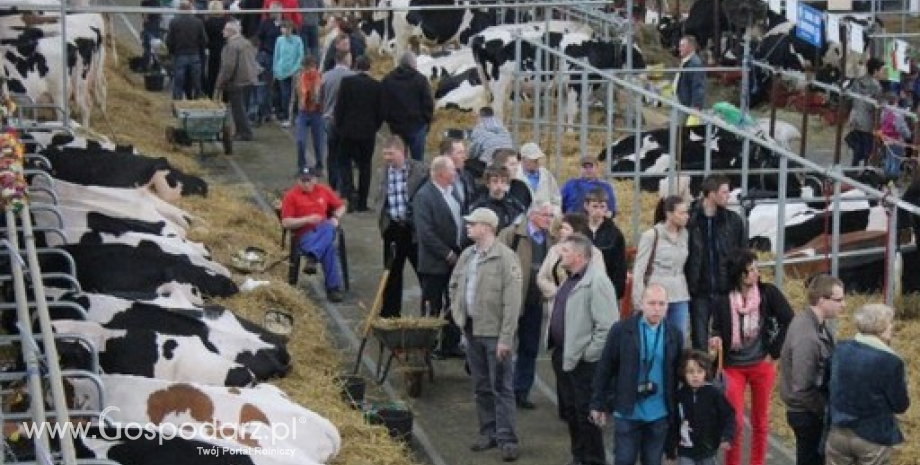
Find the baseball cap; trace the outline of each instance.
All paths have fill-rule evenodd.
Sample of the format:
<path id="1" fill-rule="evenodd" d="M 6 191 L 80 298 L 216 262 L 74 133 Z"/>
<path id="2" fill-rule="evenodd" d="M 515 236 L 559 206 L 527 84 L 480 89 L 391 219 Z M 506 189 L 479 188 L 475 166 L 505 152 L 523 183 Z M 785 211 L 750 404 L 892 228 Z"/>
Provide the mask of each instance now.
<path id="1" fill-rule="evenodd" d="M 308 177 L 313 178 L 317 177 L 317 172 L 316 168 L 310 167 L 306 167 L 299 169 L 295 176 L 300 179 Z"/>
<path id="2" fill-rule="evenodd" d="M 528 142 L 521 146 L 520 151 L 521 156 L 526 159 L 535 160 L 539 159 L 544 157 L 545 155 L 538 145 L 532 142 Z"/>
<path id="3" fill-rule="evenodd" d="M 463 217 L 466 222 L 473 223 L 481 223 L 490 225 L 494 229 L 498 227 L 499 220 L 495 212 L 487 208 L 482 207 L 474 209 L 470 214 Z"/>

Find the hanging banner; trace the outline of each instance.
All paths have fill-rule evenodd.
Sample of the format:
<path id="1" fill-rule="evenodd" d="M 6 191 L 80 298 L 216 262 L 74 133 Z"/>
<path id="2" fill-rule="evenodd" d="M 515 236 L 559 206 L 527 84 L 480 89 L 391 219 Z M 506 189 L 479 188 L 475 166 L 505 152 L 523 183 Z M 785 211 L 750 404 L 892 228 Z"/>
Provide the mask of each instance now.
<path id="1" fill-rule="evenodd" d="M 826 38 L 829 43 L 835 43 L 839 44 L 842 43 L 840 35 L 840 20 L 839 15 L 829 14 L 825 17 L 827 18 L 826 29 L 825 27 Z"/>
<path id="2" fill-rule="evenodd" d="M 782 0 L 768 0 L 769 4 L 769 9 L 773 12 L 777 14 L 781 14 L 782 12 L 783 5 L 782 4 Z"/>
<path id="3" fill-rule="evenodd" d="M 852 6 L 853 0 L 828 0 L 828 11 L 851 11 L 853 7 Z"/>
<path id="4" fill-rule="evenodd" d="M 850 50 L 856 53 L 863 53 L 866 47 L 863 26 L 855 23 L 849 23 L 849 44 Z"/>
<path id="5" fill-rule="evenodd" d="M 821 47 L 823 40 L 822 30 L 823 12 L 818 10 L 803 3 L 799 3 L 797 7 L 796 36 L 801 39 L 816 47 Z"/>
<path id="6" fill-rule="evenodd" d="M 900 40 L 894 40 L 893 51 L 892 49 L 893 61 L 898 71 L 905 73 L 910 73 L 910 61 L 907 53 L 909 45 L 906 41 Z"/>
<path id="7" fill-rule="evenodd" d="M 787 21 L 794 23 L 796 23 L 797 10 L 798 0 L 786 0 L 786 9 L 785 13 Z"/>

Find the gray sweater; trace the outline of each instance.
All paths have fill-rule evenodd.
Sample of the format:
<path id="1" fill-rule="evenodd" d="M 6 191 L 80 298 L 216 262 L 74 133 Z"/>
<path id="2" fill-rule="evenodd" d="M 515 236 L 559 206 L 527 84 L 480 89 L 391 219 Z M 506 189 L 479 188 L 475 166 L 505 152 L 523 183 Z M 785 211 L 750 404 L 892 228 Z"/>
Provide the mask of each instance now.
<path id="1" fill-rule="evenodd" d="M 645 287 L 644 278 L 650 260 L 656 229 L 658 233 L 658 241 L 649 281 L 659 283 L 666 289 L 669 302 L 681 302 L 690 300 L 687 284 L 684 272 L 684 265 L 688 256 L 688 232 L 686 228 L 681 229 L 675 241 L 671 239 L 667 233 L 664 224 L 659 223 L 641 235 L 637 249 L 637 255 L 634 261 L 632 298 L 636 308 L 641 308 L 641 297 Z"/>

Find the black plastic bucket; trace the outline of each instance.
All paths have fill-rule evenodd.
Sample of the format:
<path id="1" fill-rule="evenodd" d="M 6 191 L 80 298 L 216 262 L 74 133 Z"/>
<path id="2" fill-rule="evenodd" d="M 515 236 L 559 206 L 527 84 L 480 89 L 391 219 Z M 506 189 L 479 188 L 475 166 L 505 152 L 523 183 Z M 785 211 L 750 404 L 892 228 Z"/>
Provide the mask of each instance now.
<path id="1" fill-rule="evenodd" d="M 161 71 L 153 71 L 155 72 L 150 72 L 144 75 L 145 90 L 153 92 L 158 92 L 164 90 L 165 86 L 166 74 Z"/>
<path id="2" fill-rule="evenodd" d="M 414 417 L 412 411 L 406 408 L 388 407 L 383 407 L 369 413 L 369 420 L 371 424 L 380 424 L 387 428 L 391 438 L 402 441 L 407 441 L 412 433 Z"/>
<path id="3" fill-rule="evenodd" d="M 365 399 L 366 381 L 363 377 L 355 375 L 349 375 L 341 375 L 336 378 L 341 388 L 341 396 L 344 401 L 349 404 L 352 408 L 357 409 L 361 407 Z"/>

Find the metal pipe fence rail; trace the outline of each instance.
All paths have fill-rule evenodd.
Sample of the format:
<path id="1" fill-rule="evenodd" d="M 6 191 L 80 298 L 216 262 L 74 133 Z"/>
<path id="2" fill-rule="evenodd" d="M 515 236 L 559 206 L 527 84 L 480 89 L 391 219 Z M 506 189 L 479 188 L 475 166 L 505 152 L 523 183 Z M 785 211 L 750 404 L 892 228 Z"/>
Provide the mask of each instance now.
<path id="1" fill-rule="evenodd" d="M 779 185 L 777 217 L 777 250 L 783 250 L 785 238 L 782 225 L 788 193 L 787 178 L 790 161 L 831 180 L 833 184 L 832 257 L 832 272 L 836 275 L 839 269 L 840 204 L 841 185 L 845 183 L 886 206 L 889 210 L 888 244 L 896 244 L 897 220 L 896 209 L 901 209 L 913 215 L 920 215 L 920 208 L 900 199 L 896 190 L 888 191 L 879 190 L 847 176 L 840 165 L 822 166 L 774 144 L 747 128 L 734 126 L 709 114 L 683 105 L 671 99 L 667 99 L 623 78 L 617 74 L 596 68 L 589 63 L 569 57 L 562 52 L 537 41 L 524 38 L 519 34 L 515 34 L 515 49 L 519 57 L 524 42 L 542 54 L 556 58 L 559 63 L 582 68 L 582 81 L 588 79 L 588 73 L 592 73 L 610 81 L 613 85 L 634 95 L 637 101 L 644 99 L 672 108 L 669 122 L 671 147 L 675 147 L 679 117 L 686 115 L 698 117 L 706 126 L 707 136 L 711 134 L 711 128 L 716 127 L 740 137 L 744 140 L 742 178 L 746 181 L 749 168 L 749 147 L 752 142 L 771 151 L 779 157 Z M 887 276 L 893 276 L 897 247 L 888 247 L 886 259 Z M 783 254 L 776 256 L 774 273 L 777 284 L 781 287 L 783 280 Z M 561 164 L 561 127 L 557 127 L 556 145 L 553 149 L 558 174 Z M 675 192 L 676 173 L 674 157 L 670 157 L 668 175 L 670 191 Z M 638 232 L 639 195 L 635 195 L 633 209 L 633 229 Z M 885 300 L 890 304 L 893 299 L 893 281 L 888 279 Z M 585 154 L 587 130 L 583 128 L 580 135 L 580 151 Z M 634 181 L 634 191 L 639 193 L 639 164 L 635 164 Z M 516 62 L 515 71 L 515 89 L 519 89 L 522 71 Z M 705 161 L 707 173 L 711 171 L 711 154 L 707 152 Z M 637 117 L 636 134 L 641 133 L 641 120 Z M 515 101 L 514 115 L 520 115 L 519 103 Z M 612 92 L 608 92 L 608 108 L 612 108 Z M 640 137 L 636 137 L 635 153 L 639 153 L 638 146 Z M 560 87 L 566 84 L 562 78 L 555 84 Z M 534 99 L 534 107 L 539 105 L 539 94 Z M 747 184 L 743 181 L 742 192 L 747 192 Z M 519 127 L 515 126 L 516 136 L 520 139 Z M 581 82 L 583 90 L 587 87 L 587 83 Z M 556 118 L 561 118 L 563 112 L 559 111 Z M 560 110 L 562 105 L 560 99 L 558 106 Z M 582 102 L 583 111 L 586 104 Z"/>

